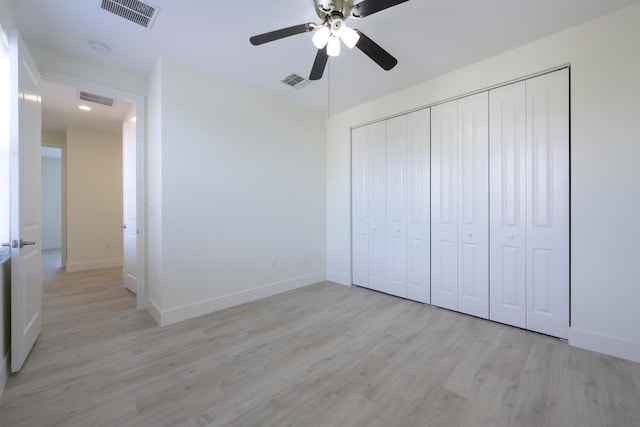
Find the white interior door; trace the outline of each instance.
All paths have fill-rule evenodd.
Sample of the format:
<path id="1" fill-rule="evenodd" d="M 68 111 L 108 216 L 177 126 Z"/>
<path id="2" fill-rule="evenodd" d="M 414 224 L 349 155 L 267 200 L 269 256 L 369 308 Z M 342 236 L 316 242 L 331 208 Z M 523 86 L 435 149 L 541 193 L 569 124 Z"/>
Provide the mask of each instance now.
<path id="1" fill-rule="evenodd" d="M 352 230 L 353 236 L 352 240 L 353 244 L 352 253 L 352 280 L 353 284 L 365 287 L 369 287 L 368 261 L 369 263 L 368 212 L 367 192 L 368 188 L 367 184 L 368 178 L 367 168 L 368 156 L 368 126 L 363 126 L 352 130 Z"/>
<path id="2" fill-rule="evenodd" d="M 11 35 L 10 47 L 11 57 L 10 113 L 11 118 L 10 133 L 11 157 L 11 272 L 11 371 L 16 372 L 21 369 L 42 328 L 41 306 L 42 300 L 41 251 L 41 98 L 39 73 L 24 43 L 15 30 Z"/>
<path id="3" fill-rule="evenodd" d="M 457 100 L 431 107 L 431 126 L 432 130 L 431 151 L 431 201 L 432 205 L 431 214 L 431 294 L 432 304 L 454 310 L 458 310 L 458 268 L 457 261 L 458 233 L 458 127 L 457 123 L 458 115 Z"/>
<path id="4" fill-rule="evenodd" d="M 136 187 L 136 123 L 128 119 L 123 125 L 123 243 L 124 261 L 123 276 L 125 287 L 134 293 L 137 293 L 138 280 L 137 279 L 137 239 L 138 235 L 137 228 Z"/>
<path id="5" fill-rule="evenodd" d="M 407 171 L 406 175 L 407 209 L 407 298 L 426 303 L 431 303 L 430 294 L 430 109 L 424 109 L 408 114 L 407 119 Z"/>
<path id="6" fill-rule="evenodd" d="M 387 278 L 386 267 L 386 122 L 383 121 L 369 125 L 368 186 L 369 206 L 369 288 L 386 293 L 386 282 Z"/>
<path id="7" fill-rule="evenodd" d="M 489 226 L 488 211 L 488 187 L 489 183 L 488 166 L 488 92 L 484 92 L 458 100 L 458 249 L 458 311 L 488 319 L 489 305 L 489 249 L 488 230 Z"/>
<path id="8" fill-rule="evenodd" d="M 405 183 L 406 177 L 406 114 L 398 117 L 387 120 L 386 161 L 386 201 L 387 207 L 386 214 L 387 226 L 387 279 L 384 292 L 401 297 L 407 297 L 406 283 L 407 261 L 406 187 Z"/>
<path id="9" fill-rule="evenodd" d="M 525 81 L 512 84 L 490 91 L 490 212 L 490 319 L 522 328 L 526 327 L 526 214 L 525 129 Z"/>
<path id="10" fill-rule="evenodd" d="M 559 71 L 540 76 L 526 81 L 526 98 L 527 192 L 528 215 L 527 224 L 527 329 L 567 339 L 569 320 L 569 135 L 569 72 L 567 68 Z"/>

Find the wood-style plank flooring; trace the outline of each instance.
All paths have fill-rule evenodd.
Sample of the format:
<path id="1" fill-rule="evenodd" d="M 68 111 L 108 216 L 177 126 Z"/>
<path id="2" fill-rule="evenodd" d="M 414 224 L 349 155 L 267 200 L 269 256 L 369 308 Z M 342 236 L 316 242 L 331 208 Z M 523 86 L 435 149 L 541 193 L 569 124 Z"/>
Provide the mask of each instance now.
<path id="1" fill-rule="evenodd" d="M 560 340 L 355 287 L 351 288 L 324 282 L 163 328 L 158 327 L 147 313 L 135 310 L 135 297 L 123 288 L 120 268 L 67 274 L 51 265 L 45 271 L 43 331 L 21 373 L 10 377 L 0 403 L 0 425 L 5 426 L 286 426 L 559 426 L 640 426 L 640 364 L 571 347 Z"/>

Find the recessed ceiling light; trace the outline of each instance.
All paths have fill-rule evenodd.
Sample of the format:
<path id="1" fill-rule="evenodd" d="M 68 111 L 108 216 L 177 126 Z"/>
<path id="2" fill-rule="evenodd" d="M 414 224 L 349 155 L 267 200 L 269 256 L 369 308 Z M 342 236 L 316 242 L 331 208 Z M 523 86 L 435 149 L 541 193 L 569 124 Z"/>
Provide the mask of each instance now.
<path id="1" fill-rule="evenodd" d="M 96 41 L 90 41 L 89 43 L 92 49 L 97 52 L 102 54 L 106 54 L 111 52 L 111 48 L 104 44 Z"/>
<path id="2" fill-rule="evenodd" d="M 91 107 L 90 107 L 86 105 L 80 105 L 77 107 L 81 110 L 86 111 L 91 111 Z"/>

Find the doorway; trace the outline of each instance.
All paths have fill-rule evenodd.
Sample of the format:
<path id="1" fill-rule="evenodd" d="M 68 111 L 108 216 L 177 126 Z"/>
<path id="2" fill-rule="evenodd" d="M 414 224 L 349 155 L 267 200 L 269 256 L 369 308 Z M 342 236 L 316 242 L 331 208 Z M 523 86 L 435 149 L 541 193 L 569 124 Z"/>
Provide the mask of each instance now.
<path id="1" fill-rule="evenodd" d="M 46 136 L 63 139 L 62 168 L 67 170 L 62 174 L 67 182 L 63 187 L 63 218 L 62 245 L 60 253 L 62 266 L 67 268 L 67 272 L 124 265 L 125 216 L 124 208 L 127 188 L 135 190 L 133 197 L 129 197 L 129 207 L 133 199 L 134 221 L 135 239 L 134 252 L 128 256 L 129 271 L 127 277 L 134 276 L 137 280 L 133 290 L 136 295 L 137 309 L 145 309 L 145 284 L 146 254 L 144 241 L 145 235 L 145 182 L 144 178 L 145 150 L 145 120 L 144 97 L 69 77 L 42 72 L 43 86 L 43 145 L 47 140 Z M 96 187 L 98 182 L 109 185 L 112 192 L 117 188 L 120 199 L 117 204 L 123 207 L 115 208 L 116 203 L 105 203 L 102 209 L 94 209 L 94 216 L 104 221 L 107 210 L 111 210 L 109 215 L 108 234 L 104 230 L 95 237 L 86 236 L 85 242 L 94 242 L 93 249 L 99 254 L 79 261 L 72 251 L 76 241 L 78 220 L 71 210 L 79 205 L 94 205 L 105 202 L 106 192 Z M 109 162 L 108 155 L 101 155 L 95 168 L 86 169 L 86 162 L 76 158 L 81 150 L 86 155 L 91 151 L 77 142 L 79 133 L 87 140 L 110 132 L 118 135 L 119 162 L 118 167 L 119 179 L 106 175 L 94 178 L 94 188 L 86 189 L 82 198 L 78 199 L 78 192 L 72 195 L 72 190 L 80 184 L 87 184 L 86 176 L 100 168 L 113 173 L 114 165 L 107 167 L 102 163 Z M 134 166 L 128 168 L 128 174 L 124 174 L 123 160 L 124 156 L 123 136 L 133 120 L 135 124 L 133 135 Z M 65 119 L 61 107 L 64 102 L 70 103 L 76 118 Z M 85 167 L 82 173 L 74 172 L 72 161 Z M 86 105 L 92 111 L 81 111 L 79 105 Z M 88 225 L 83 233 L 88 234 L 95 228 Z M 64 101 L 63 90 L 71 95 Z M 83 200 L 87 197 L 91 198 L 95 192 L 95 200 Z M 102 151 L 105 145 L 96 144 Z M 47 87 L 56 89 L 49 93 Z M 107 256 L 99 257 L 100 251 Z M 94 133 L 84 131 L 92 128 Z M 84 255 L 87 249 L 80 249 Z M 72 149 L 83 146 L 82 150 Z M 104 101 L 113 105 L 103 105 Z M 120 109 L 114 112 L 114 106 Z M 64 223 L 69 225 L 65 230 Z"/>

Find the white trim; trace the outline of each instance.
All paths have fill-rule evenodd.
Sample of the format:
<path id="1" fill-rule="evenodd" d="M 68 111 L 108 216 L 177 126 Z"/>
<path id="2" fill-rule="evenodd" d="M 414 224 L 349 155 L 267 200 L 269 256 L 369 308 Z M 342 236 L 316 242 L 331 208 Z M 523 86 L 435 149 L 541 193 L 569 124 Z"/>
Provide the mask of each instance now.
<path id="1" fill-rule="evenodd" d="M 568 341 L 570 345 L 613 356 L 618 357 L 640 363 L 640 342 L 628 340 L 623 338 L 605 335 L 572 327 L 569 330 Z"/>
<path id="2" fill-rule="evenodd" d="M 160 324 L 161 326 L 162 318 L 162 312 L 155 302 L 149 298 L 146 299 L 146 304 L 147 310 L 159 326 Z"/>
<path id="3" fill-rule="evenodd" d="M 350 286 L 351 286 L 351 277 L 348 275 L 340 273 L 329 271 L 327 271 L 326 278 L 327 281 L 329 281 L 343 285 Z"/>
<path id="4" fill-rule="evenodd" d="M 1 397 L 7 381 L 8 377 L 8 359 L 9 353 L 8 350 L 0 364 L 0 397 Z"/>
<path id="5" fill-rule="evenodd" d="M 66 271 L 67 273 L 106 268 L 119 267 L 123 266 L 123 258 L 117 258 L 115 259 L 110 259 L 97 261 L 77 262 L 78 263 L 67 262 L 66 267 Z"/>
<path id="6" fill-rule="evenodd" d="M 156 321 L 162 326 L 168 325 L 217 311 L 234 306 L 239 305 L 270 296 L 316 283 L 324 281 L 325 277 L 325 272 L 320 272 L 313 274 L 295 278 L 262 286 L 232 294 L 222 296 L 199 302 L 170 309 L 163 311 L 154 306 L 153 310 L 150 306 L 149 310 Z M 153 312 L 158 309 L 160 322 Z"/>
<path id="7" fill-rule="evenodd" d="M 146 138 L 147 128 L 146 95 L 127 91 L 77 78 L 49 70 L 40 70 L 42 78 L 47 81 L 91 92 L 101 93 L 105 95 L 130 101 L 136 103 L 136 138 L 137 180 L 136 184 L 138 233 L 137 252 L 137 276 L 138 285 L 136 294 L 138 311 L 146 308 L 146 279 L 148 258 L 146 241 L 147 229 L 147 180 L 146 176 L 147 156 L 147 145 Z M 63 242 L 63 263 L 65 255 Z"/>

